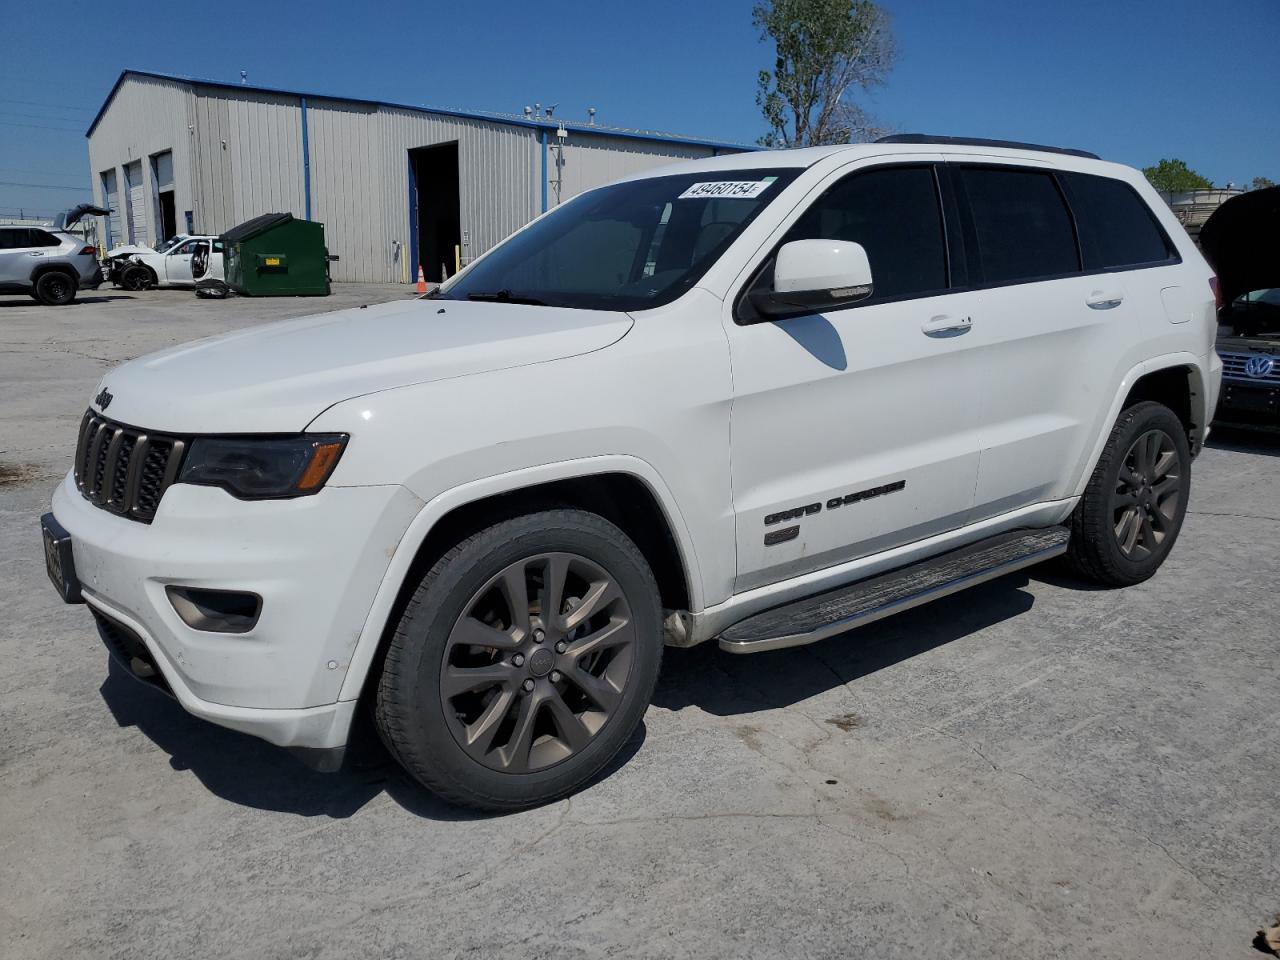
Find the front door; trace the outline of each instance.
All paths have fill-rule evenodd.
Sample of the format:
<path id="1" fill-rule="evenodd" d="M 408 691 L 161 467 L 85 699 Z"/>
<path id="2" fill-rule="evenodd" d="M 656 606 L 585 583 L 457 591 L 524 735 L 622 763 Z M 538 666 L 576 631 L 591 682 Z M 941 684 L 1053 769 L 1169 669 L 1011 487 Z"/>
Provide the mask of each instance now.
<path id="1" fill-rule="evenodd" d="M 875 291 L 860 305 L 772 322 L 753 314 L 746 297 L 728 305 L 734 393 L 731 421 L 733 498 L 737 525 L 739 592 L 955 529 L 966 522 L 973 500 L 979 457 L 975 404 L 979 377 L 964 324 L 974 293 L 947 291 L 955 284 L 934 157 L 906 165 L 879 166 L 833 177 L 815 201 L 782 228 L 773 249 L 790 240 L 815 238 L 857 241 L 866 247 Z M 772 286 L 772 253 L 749 283 L 752 290 Z"/>
<path id="2" fill-rule="evenodd" d="M 190 284 L 194 282 L 192 260 L 202 241 L 190 240 L 181 244 L 167 255 L 164 260 L 166 276 L 159 279 L 168 283 L 185 284 Z"/>

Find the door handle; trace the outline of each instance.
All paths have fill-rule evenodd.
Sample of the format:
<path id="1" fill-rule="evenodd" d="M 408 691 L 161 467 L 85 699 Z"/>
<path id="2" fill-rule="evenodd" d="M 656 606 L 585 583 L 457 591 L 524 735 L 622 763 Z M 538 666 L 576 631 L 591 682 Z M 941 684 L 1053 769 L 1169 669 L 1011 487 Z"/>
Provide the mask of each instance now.
<path id="1" fill-rule="evenodd" d="M 957 336 L 968 332 L 972 326 L 971 316 L 957 317 L 949 315 L 938 315 L 931 318 L 922 325 L 921 329 L 927 336 L 939 337 Z"/>
<path id="2" fill-rule="evenodd" d="M 1093 309 L 1099 310 L 1110 309 L 1119 306 L 1123 301 L 1123 294 L 1116 291 L 1093 291 L 1086 300 L 1087 305 Z"/>

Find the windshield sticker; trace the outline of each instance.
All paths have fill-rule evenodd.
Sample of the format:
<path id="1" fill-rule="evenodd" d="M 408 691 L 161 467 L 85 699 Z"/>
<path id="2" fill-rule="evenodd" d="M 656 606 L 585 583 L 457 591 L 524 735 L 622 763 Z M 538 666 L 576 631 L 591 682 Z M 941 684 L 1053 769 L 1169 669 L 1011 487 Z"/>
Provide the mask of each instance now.
<path id="1" fill-rule="evenodd" d="M 678 199 L 723 198 L 732 198 L 751 199 L 757 197 L 774 182 L 776 178 L 770 177 L 757 181 L 719 181 L 694 183 L 679 195 Z"/>

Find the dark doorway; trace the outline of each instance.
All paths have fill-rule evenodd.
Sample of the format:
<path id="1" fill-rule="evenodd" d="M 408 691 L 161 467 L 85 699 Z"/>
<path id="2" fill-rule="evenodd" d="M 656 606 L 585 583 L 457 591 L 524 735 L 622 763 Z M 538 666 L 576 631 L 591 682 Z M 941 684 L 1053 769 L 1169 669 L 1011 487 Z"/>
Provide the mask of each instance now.
<path id="1" fill-rule="evenodd" d="M 411 281 L 416 280 L 417 266 L 421 263 L 426 280 L 439 283 L 456 272 L 461 241 L 458 143 L 409 150 L 413 187 L 410 195 L 417 226 L 417 263 L 411 264 Z"/>
<path id="2" fill-rule="evenodd" d="M 159 192 L 159 198 L 161 233 L 160 240 L 167 240 L 177 234 L 176 214 L 173 190 Z"/>

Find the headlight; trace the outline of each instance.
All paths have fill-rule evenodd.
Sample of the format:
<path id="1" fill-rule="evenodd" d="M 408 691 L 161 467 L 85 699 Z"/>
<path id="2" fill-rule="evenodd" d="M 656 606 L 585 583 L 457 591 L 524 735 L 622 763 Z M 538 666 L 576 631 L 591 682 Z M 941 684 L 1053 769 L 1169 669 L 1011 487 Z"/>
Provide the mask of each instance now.
<path id="1" fill-rule="evenodd" d="M 296 497 L 317 493 L 331 474 L 341 455 L 348 437 L 343 434 L 310 434 L 291 437 L 198 437 L 193 440 L 178 478 L 178 482 L 222 487 L 240 499 L 262 499 Z"/>

